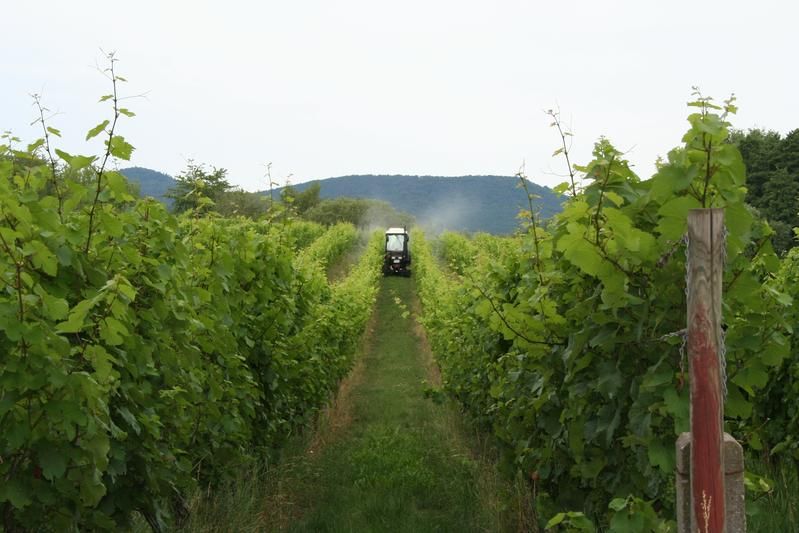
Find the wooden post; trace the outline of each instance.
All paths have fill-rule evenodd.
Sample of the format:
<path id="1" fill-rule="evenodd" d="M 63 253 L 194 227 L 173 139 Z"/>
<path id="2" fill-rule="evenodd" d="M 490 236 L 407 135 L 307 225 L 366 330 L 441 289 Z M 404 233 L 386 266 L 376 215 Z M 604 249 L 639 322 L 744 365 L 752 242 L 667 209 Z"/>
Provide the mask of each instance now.
<path id="1" fill-rule="evenodd" d="M 688 214 L 688 238 L 687 348 L 690 365 L 690 424 L 691 434 L 690 467 L 692 530 L 704 533 L 723 533 L 725 529 L 725 499 L 723 461 L 723 402 L 720 360 L 721 338 L 721 300 L 724 253 L 724 214 L 722 209 L 693 209 Z"/>

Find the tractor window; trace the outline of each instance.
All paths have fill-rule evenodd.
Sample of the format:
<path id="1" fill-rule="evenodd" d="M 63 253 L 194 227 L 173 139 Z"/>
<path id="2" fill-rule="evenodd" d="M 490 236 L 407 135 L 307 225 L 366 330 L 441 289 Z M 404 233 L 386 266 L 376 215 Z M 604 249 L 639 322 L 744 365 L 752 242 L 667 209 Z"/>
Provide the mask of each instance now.
<path id="1" fill-rule="evenodd" d="M 386 242 L 386 251 L 393 252 L 402 252 L 404 249 L 404 243 L 405 239 L 404 235 L 398 234 L 388 234 Z"/>

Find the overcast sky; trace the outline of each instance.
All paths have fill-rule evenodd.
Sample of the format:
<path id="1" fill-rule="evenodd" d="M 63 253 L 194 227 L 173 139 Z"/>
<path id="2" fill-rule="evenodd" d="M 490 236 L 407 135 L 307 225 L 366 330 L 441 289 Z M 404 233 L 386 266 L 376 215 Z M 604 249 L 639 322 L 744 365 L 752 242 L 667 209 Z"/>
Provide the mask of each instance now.
<path id="1" fill-rule="evenodd" d="M 513 175 L 524 161 L 531 180 L 551 186 L 563 181 L 564 164 L 550 156 L 560 142 L 543 111 L 557 106 L 574 134 L 573 162 L 586 163 L 595 140 L 603 134 L 627 154 L 642 178 L 651 175 L 655 159 L 680 142 L 692 85 L 721 100 L 734 91 L 741 109 L 733 124 L 740 128 L 763 127 L 785 133 L 799 127 L 797 56 L 798 4 L 786 1 L 598 2 L 447 1 L 170 1 L 47 0 L 3 2 L 0 21 L 0 127 L 30 142 L 39 135 L 29 93 L 39 93 L 55 115 L 50 123 L 64 134 L 59 146 L 72 153 L 99 153 L 100 143 L 84 143 L 85 132 L 108 116 L 107 104 L 96 103 L 110 88 L 95 66 L 104 66 L 102 50 L 117 52 L 119 73 L 130 81 L 121 88 L 128 95 L 147 94 L 125 103 L 137 116 L 122 123 L 119 130 L 136 148 L 131 163 L 175 175 L 191 160 L 229 169 L 229 180 L 249 190 L 266 189 L 263 176 L 270 161 L 275 180 L 295 182 L 357 173 L 440 175 L 492 174 Z"/>

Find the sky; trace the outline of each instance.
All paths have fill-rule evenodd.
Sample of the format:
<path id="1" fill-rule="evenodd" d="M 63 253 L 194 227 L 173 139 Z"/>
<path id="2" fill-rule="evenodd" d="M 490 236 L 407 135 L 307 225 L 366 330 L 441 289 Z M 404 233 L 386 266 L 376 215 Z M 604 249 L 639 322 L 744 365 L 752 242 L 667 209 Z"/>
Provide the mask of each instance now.
<path id="1" fill-rule="evenodd" d="M 604 135 L 623 152 L 643 179 L 652 175 L 655 161 L 681 142 L 693 85 L 720 101 L 734 93 L 741 111 L 731 120 L 737 129 L 760 127 L 786 133 L 799 127 L 796 27 L 799 3 L 784 1 L 523 1 L 419 0 L 261 1 L 172 1 L 44 0 L 29 2 L 3 0 L 0 21 L 0 128 L 30 142 L 42 135 L 30 94 L 39 94 L 50 112 L 47 123 L 63 132 L 56 145 L 69 153 L 99 154 L 102 140 L 84 141 L 86 132 L 111 114 L 107 103 L 97 102 L 111 87 L 100 71 L 107 66 L 104 53 L 115 52 L 117 72 L 129 81 L 119 87 L 135 117 L 121 121 L 118 132 L 137 148 L 131 160 L 118 165 L 145 167 L 176 175 L 191 161 L 228 170 L 229 181 L 247 190 L 265 190 L 267 163 L 271 163 L 272 179 L 279 184 L 352 174 L 469 175 L 514 175 L 523 165 L 530 180 L 551 187 L 565 180 L 564 159 L 551 156 L 561 141 L 545 111 L 559 108 L 564 126 L 572 132 L 571 162 L 588 163 L 594 141 Z"/>

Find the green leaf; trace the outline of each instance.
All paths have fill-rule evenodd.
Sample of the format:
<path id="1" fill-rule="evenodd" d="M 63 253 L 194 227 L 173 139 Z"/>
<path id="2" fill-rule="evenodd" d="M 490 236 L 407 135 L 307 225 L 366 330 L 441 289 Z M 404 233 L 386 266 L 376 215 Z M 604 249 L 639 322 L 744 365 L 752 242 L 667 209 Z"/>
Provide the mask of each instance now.
<path id="1" fill-rule="evenodd" d="M 585 230 L 575 223 L 569 223 L 569 233 L 561 238 L 557 243 L 557 249 L 563 251 L 566 259 L 589 275 L 597 276 L 602 270 L 602 264 L 603 260 L 601 256 L 594 245 L 583 237 L 583 233 Z"/>
<path id="2" fill-rule="evenodd" d="M 137 435 L 141 433 L 141 427 L 138 422 L 136 418 L 130 411 L 128 408 L 123 406 L 117 409 L 117 411 L 123 419 L 124 419 Z"/>
<path id="3" fill-rule="evenodd" d="M 61 133 L 60 130 L 57 129 L 50 126 L 47 126 L 46 130 L 51 134 L 57 136 L 57 137 L 61 137 Z"/>
<path id="4" fill-rule="evenodd" d="M 604 197 L 614 205 L 617 207 L 624 205 L 624 198 L 619 194 L 612 191 L 604 191 Z"/>
<path id="5" fill-rule="evenodd" d="M 113 359 L 107 351 L 102 346 L 96 345 L 91 345 L 85 349 L 86 357 L 92 364 L 95 370 L 95 374 L 98 382 L 104 383 L 112 377 L 113 365 Z M 105 340 L 111 345 L 115 344 Z M 101 338 L 104 336 L 101 331 Z M 121 344 L 121 341 L 116 344 Z M 101 328 L 103 327 L 101 323 Z"/>
<path id="6" fill-rule="evenodd" d="M 783 360 L 784 360 L 790 356 L 790 344 L 784 336 L 778 332 L 774 332 L 764 344 L 762 351 L 760 354 L 760 359 L 765 365 L 775 367 L 781 364 Z"/>
<path id="7" fill-rule="evenodd" d="M 547 523 L 545 527 L 547 529 L 551 528 L 562 523 L 566 518 L 566 513 L 561 512 L 552 517 Z"/>
<path id="8" fill-rule="evenodd" d="M 46 318 L 57 321 L 62 320 L 68 315 L 69 310 L 69 306 L 67 301 L 61 298 L 58 298 L 45 293 L 41 294 L 44 314 Z"/>
<path id="9" fill-rule="evenodd" d="M 51 443 L 47 443 L 38 449 L 38 458 L 44 477 L 50 480 L 54 480 L 63 476 L 66 470 L 67 464 L 67 458 L 64 450 L 57 447 Z"/>
<path id="10" fill-rule="evenodd" d="M 613 533 L 640 533 L 646 531 L 645 524 L 645 516 L 639 513 L 632 513 L 625 511 L 614 514 L 610 522 L 610 531 Z"/>
<path id="11" fill-rule="evenodd" d="M 727 397 L 725 398 L 724 409 L 726 417 L 737 418 L 745 419 L 751 416 L 754 407 L 752 403 L 746 399 L 737 385 L 728 382 L 727 389 Z"/>
<path id="12" fill-rule="evenodd" d="M 109 120 L 105 120 L 93 128 L 87 133 L 85 140 L 89 140 L 93 138 L 103 131 L 109 124 Z"/>
<path id="13" fill-rule="evenodd" d="M 27 243 L 26 248 L 26 252 L 30 253 L 30 258 L 35 268 L 40 269 L 50 276 L 56 276 L 58 268 L 58 262 L 56 256 L 43 242 L 34 240 Z"/>
<path id="14" fill-rule="evenodd" d="M 95 469 L 91 477 L 85 476 L 80 485 L 80 495 L 82 503 L 86 506 L 91 507 L 97 505 L 106 493 L 106 488 L 101 480 L 99 471 Z"/>
<path id="15" fill-rule="evenodd" d="M 675 467 L 675 453 L 673 445 L 664 445 L 663 442 L 651 442 L 647 449 L 647 452 L 650 465 L 658 467 L 664 474 L 671 474 Z"/>
<path id="16" fill-rule="evenodd" d="M 571 187 L 569 182 L 563 182 L 553 187 L 553 192 L 558 195 L 561 195 L 568 191 Z"/>
<path id="17" fill-rule="evenodd" d="M 107 317 L 100 322 L 100 337 L 111 346 L 121 345 L 124 341 L 124 338 L 129 335 L 127 328 L 119 321 L 112 317 Z"/>
<path id="18" fill-rule="evenodd" d="M 579 419 L 572 420 L 568 429 L 568 435 L 569 445 L 573 455 L 577 463 L 581 462 L 584 450 L 585 441 L 584 440 L 584 420 L 577 418 Z"/>
<path id="19" fill-rule="evenodd" d="M 108 144 L 110 154 L 115 157 L 126 161 L 130 160 L 131 154 L 134 149 L 133 146 L 126 142 L 122 136 L 114 136 L 111 140 L 109 146 Z"/>
<path id="20" fill-rule="evenodd" d="M 669 164 L 660 168 L 651 181 L 650 197 L 657 202 L 661 203 L 670 198 L 674 197 L 676 192 L 680 192 L 686 189 L 698 175 L 699 171 L 698 167 L 693 165 L 688 166 L 677 164 Z M 678 154 L 670 154 L 670 157 L 678 158 Z"/>
<path id="21" fill-rule="evenodd" d="M 613 398 L 621 386 L 623 378 L 621 373 L 614 363 L 607 361 L 600 364 L 599 375 L 596 381 L 596 389 L 608 398 Z"/>
<path id="22" fill-rule="evenodd" d="M 664 385 L 671 384 L 674 377 L 674 373 L 667 365 L 663 365 L 661 369 L 659 363 L 658 365 L 648 370 L 641 384 L 642 389 L 654 389 L 659 388 Z"/>
<path id="23" fill-rule="evenodd" d="M 87 167 L 96 161 L 96 156 L 87 157 L 89 156 L 74 156 L 56 148 L 55 153 L 70 166 L 70 168 L 77 171 Z"/>
<path id="24" fill-rule="evenodd" d="M 628 500 L 625 498 L 614 498 L 609 505 L 609 509 L 613 510 L 618 512 L 627 507 Z"/>
<path id="25" fill-rule="evenodd" d="M 31 495 L 28 489 L 17 479 L 11 478 L 0 484 L 0 502 L 10 502 L 13 507 L 17 509 L 23 509 L 32 503 Z"/>
<path id="26" fill-rule="evenodd" d="M 80 302 L 71 309 L 68 320 L 59 324 L 56 328 L 56 331 L 63 333 L 75 333 L 80 331 L 84 326 L 84 322 L 90 310 L 94 307 L 96 300 L 92 299 L 88 299 Z"/>
<path id="27" fill-rule="evenodd" d="M 120 108 L 118 112 L 128 117 L 135 117 L 135 113 L 125 108 Z"/>
<path id="28" fill-rule="evenodd" d="M 690 423 L 689 414 L 689 403 L 687 393 L 684 389 L 681 394 L 675 388 L 666 388 L 663 393 L 663 400 L 666 407 L 666 411 L 671 414 L 674 419 L 675 434 L 677 434 L 688 431 Z"/>
<path id="29" fill-rule="evenodd" d="M 45 140 L 42 138 L 36 140 L 32 143 L 27 146 L 27 151 L 28 153 L 32 153 L 45 144 Z"/>
<path id="30" fill-rule="evenodd" d="M 126 200 L 133 197 L 129 196 L 127 181 L 121 173 L 117 172 L 110 172 L 106 174 L 107 183 L 110 190 L 114 193 L 115 197 L 121 200 Z"/>
<path id="31" fill-rule="evenodd" d="M 90 438 L 82 441 L 82 448 L 90 452 L 101 467 L 104 467 L 107 463 L 107 457 L 110 450 L 110 441 L 108 437 L 105 433 L 99 433 Z"/>
<path id="32" fill-rule="evenodd" d="M 127 302 L 134 302 L 136 295 L 136 289 L 130 285 L 130 283 L 124 278 L 119 280 L 117 288 L 120 294 L 124 296 Z"/>
<path id="33" fill-rule="evenodd" d="M 22 237 L 22 234 L 20 232 L 12 230 L 11 228 L 0 226 L 0 236 L 8 243 L 14 243 L 17 239 Z"/>
<path id="34" fill-rule="evenodd" d="M 731 380 L 745 390 L 751 395 L 754 396 L 756 389 L 762 389 L 768 381 L 768 374 L 765 369 L 760 365 L 753 362 L 739 370 Z"/>
<path id="35" fill-rule="evenodd" d="M 734 257 L 741 251 L 742 251 L 751 238 L 751 228 L 753 221 L 753 217 L 751 213 L 744 203 L 729 205 L 725 208 L 725 214 L 724 221 L 728 230 L 727 243 L 727 252 L 730 257 Z"/>
<path id="36" fill-rule="evenodd" d="M 747 490 L 753 493 L 758 494 L 770 493 L 773 489 L 773 482 L 762 476 L 753 473 L 747 470 L 744 474 L 744 484 Z"/>
<path id="37" fill-rule="evenodd" d="M 59 262 L 62 266 L 70 266 L 72 263 L 72 257 L 73 253 L 71 249 L 67 246 L 60 246 L 55 253 L 58 258 Z"/>
<path id="38" fill-rule="evenodd" d="M 99 228 L 100 226 L 104 232 L 110 236 L 115 237 L 119 237 L 123 235 L 124 231 L 124 227 L 123 220 L 112 212 L 102 210 L 98 218 L 100 222 Z"/>
<path id="39" fill-rule="evenodd" d="M 661 218 L 655 230 L 665 241 L 677 241 L 687 232 L 687 217 L 689 210 L 702 207 L 700 203 L 696 198 L 686 196 L 674 198 L 664 203 L 658 210 Z"/>

